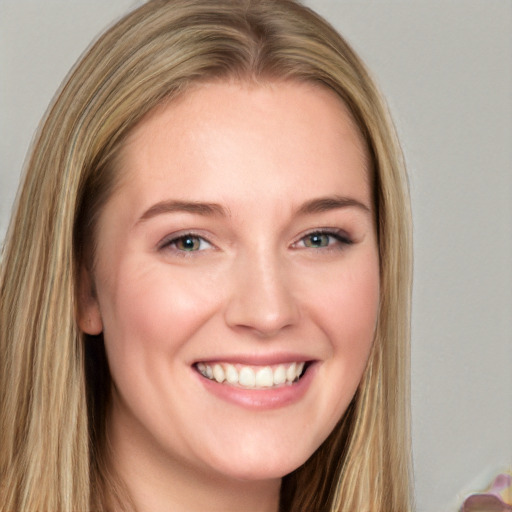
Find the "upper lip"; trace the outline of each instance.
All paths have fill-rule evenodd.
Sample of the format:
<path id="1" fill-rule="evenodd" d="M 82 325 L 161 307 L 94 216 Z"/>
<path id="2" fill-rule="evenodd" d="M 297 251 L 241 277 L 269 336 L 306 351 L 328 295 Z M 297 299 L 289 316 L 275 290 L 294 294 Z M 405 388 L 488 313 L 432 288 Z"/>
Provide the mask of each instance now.
<path id="1" fill-rule="evenodd" d="M 267 366 L 297 362 L 306 362 L 315 360 L 315 358 L 305 354 L 287 353 L 275 353 L 271 354 L 256 354 L 234 355 L 222 355 L 210 356 L 196 360 L 193 364 L 201 363 L 213 363 L 217 362 L 257 366 Z"/>

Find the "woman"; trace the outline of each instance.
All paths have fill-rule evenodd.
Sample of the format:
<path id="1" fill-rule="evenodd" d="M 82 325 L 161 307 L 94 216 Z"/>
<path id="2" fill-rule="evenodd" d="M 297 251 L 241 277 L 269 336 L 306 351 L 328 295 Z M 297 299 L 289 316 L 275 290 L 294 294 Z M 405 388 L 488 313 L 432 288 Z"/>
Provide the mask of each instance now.
<path id="1" fill-rule="evenodd" d="M 337 33 L 316 15 L 291 0 L 239 1 L 150 1 L 118 22 L 85 54 L 53 103 L 35 144 L 3 254 L 1 280 L 1 510 L 225 510 L 392 511 L 411 510 L 407 378 L 410 277 L 410 235 L 407 184 L 399 149 L 387 112 L 361 62 Z"/>

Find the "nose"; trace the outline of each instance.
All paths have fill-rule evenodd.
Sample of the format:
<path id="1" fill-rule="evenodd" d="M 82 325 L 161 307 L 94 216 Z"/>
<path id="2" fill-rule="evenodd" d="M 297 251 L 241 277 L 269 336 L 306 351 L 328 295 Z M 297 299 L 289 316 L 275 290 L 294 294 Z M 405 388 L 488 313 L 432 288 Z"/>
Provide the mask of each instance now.
<path id="1" fill-rule="evenodd" d="M 279 261 L 278 257 L 262 255 L 252 255 L 251 257 L 238 259 L 233 268 L 230 279 L 232 284 L 230 288 L 231 292 L 225 310 L 225 321 L 231 328 L 244 329 L 262 338 L 269 338 L 277 335 L 280 331 L 297 323 L 300 316 L 299 306 L 293 294 L 292 279 L 284 262 Z"/>

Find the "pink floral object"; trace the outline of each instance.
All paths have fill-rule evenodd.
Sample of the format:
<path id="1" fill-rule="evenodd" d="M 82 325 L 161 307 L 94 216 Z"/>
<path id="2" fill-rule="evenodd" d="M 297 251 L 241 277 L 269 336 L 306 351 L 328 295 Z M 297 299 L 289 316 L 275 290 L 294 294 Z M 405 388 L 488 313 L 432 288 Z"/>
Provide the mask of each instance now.
<path id="1" fill-rule="evenodd" d="M 460 512 L 512 512 L 512 473 L 504 473 L 497 476 L 490 487 L 482 493 L 471 494 L 464 502 Z"/>

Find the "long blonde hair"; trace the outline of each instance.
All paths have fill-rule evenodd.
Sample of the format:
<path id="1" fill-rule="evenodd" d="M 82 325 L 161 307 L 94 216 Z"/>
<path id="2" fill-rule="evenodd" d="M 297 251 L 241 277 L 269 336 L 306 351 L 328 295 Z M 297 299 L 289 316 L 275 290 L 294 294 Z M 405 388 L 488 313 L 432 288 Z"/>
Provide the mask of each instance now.
<path id="1" fill-rule="evenodd" d="M 403 512 L 412 510 L 408 410 L 409 311 L 411 279 L 411 231 L 407 180 L 398 142 L 385 105 L 361 61 L 336 31 L 316 14 L 292 0 L 151 0 L 119 21 L 93 45 L 71 73 L 49 110 L 33 147 L 3 250 L 0 274 L 0 511 L 76 512 L 106 509 L 122 500 L 123 489 L 113 484 L 106 468 L 104 428 L 108 399 L 109 374 L 100 339 L 85 337 L 76 326 L 77 275 L 93 245 L 96 218 L 116 183 L 112 164 L 129 130 L 158 103 L 186 91 L 190 84 L 217 79 L 311 81 L 335 91 L 349 108 L 366 142 L 371 157 L 381 265 L 381 301 L 376 336 L 368 365 L 355 398 L 334 432 L 305 464 L 283 479 L 280 511 L 337 512 L 360 511 Z"/>

